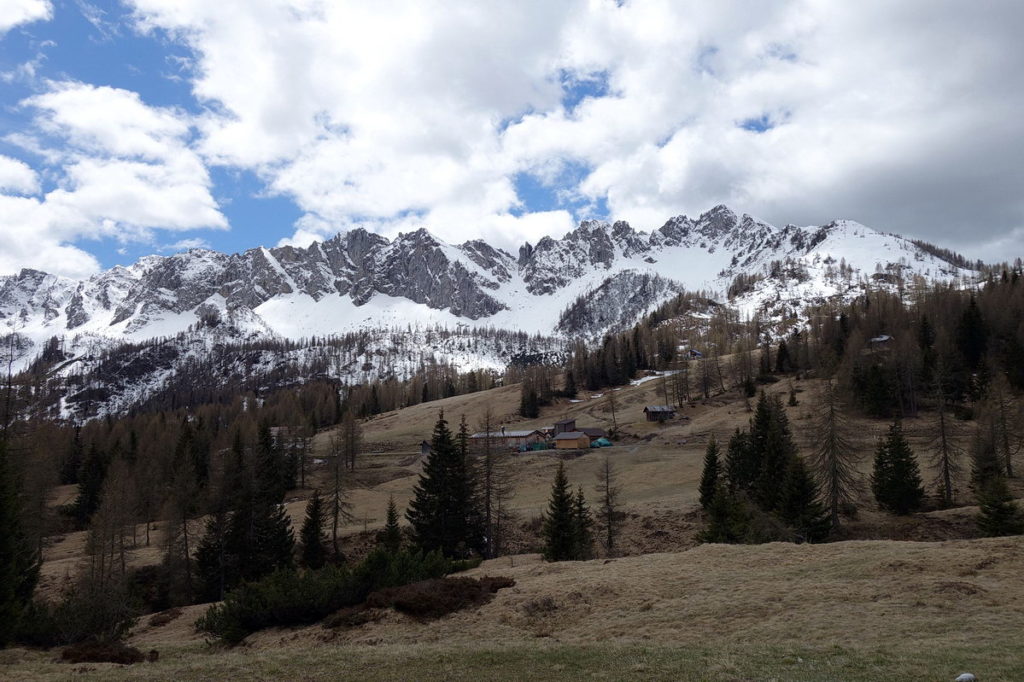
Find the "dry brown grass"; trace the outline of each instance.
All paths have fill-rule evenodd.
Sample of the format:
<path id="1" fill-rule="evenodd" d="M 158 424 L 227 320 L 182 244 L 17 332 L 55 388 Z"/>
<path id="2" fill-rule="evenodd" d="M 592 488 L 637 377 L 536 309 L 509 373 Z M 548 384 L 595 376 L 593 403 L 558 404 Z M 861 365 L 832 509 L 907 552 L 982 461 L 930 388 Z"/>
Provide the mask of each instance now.
<path id="1" fill-rule="evenodd" d="M 682 408 L 683 418 L 662 426 L 643 421 L 642 406 L 661 402 L 656 381 L 616 392 L 620 439 L 614 448 L 591 451 L 564 461 L 570 481 L 592 493 L 603 457 L 610 456 L 618 469 L 626 515 L 620 550 L 629 557 L 580 563 L 544 564 L 534 555 L 490 561 L 468 575 L 501 574 L 516 579 L 516 587 L 500 592 L 492 603 L 427 624 L 387 611 L 379 620 L 332 635 L 316 627 L 256 634 L 244 652 L 208 649 L 191 625 L 204 607 L 186 607 L 182 616 L 160 627 L 141 621 L 129 643 L 144 651 L 159 649 L 161 661 L 132 668 L 131 677 L 194 679 L 235 676 L 284 679 L 325 677 L 359 679 L 407 679 L 414 668 L 421 679 L 521 679 L 523 669 L 539 680 L 569 677 L 631 677 L 713 679 L 953 679 L 959 663 L 992 663 L 986 679 L 1024 679 L 1020 650 L 1008 645 L 1024 625 L 1024 581 L 1020 580 L 1024 540 L 950 540 L 973 537 L 975 508 L 967 507 L 897 518 L 876 511 L 865 496 L 857 519 L 848 521 L 841 537 L 863 541 L 814 546 L 694 547 L 700 520 L 695 501 L 705 445 L 712 432 L 722 441 L 751 418 L 742 397 L 732 394 Z M 367 442 L 384 446 L 360 456 L 351 494 L 356 519 L 343 529 L 351 545 L 365 544 L 382 522 L 389 496 L 404 508 L 421 469 L 417 444 L 429 435 L 441 406 L 454 424 L 464 412 L 474 428 L 487 404 L 510 424 L 540 427 L 566 415 L 576 417 L 580 425 L 610 427 L 610 413 L 603 398 L 553 405 L 531 422 L 514 417 L 520 391 L 514 386 L 413 407 L 369 420 L 364 426 Z M 535 547 L 536 531 L 528 522 L 543 511 L 560 454 L 533 453 L 515 457 L 513 507 L 523 520 L 512 548 Z M 51 542 L 46 551 L 43 592 L 52 591 L 81 564 L 85 534 L 72 532 Z M 0 677 L 51 679 L 69 676 L 73 669 L 35 652 L 9 651 L 0 656 Z M 822 382 L 800 381 L 800 406 L 786 408 L 804 453 L 814 446 L 813 413 Z M 888 423 L 854 418 L 865 474 L 870 470 L 874 441 Z M 929 478 L 926 456 L 930 417 L 903 423 Z M 300 524 L 309 490 L 290 492 L 286 506 L 294 524 Z M 159 561 L 159 528 L 150 547 L 139 549 L 131 559 L 136 566 Z M 97 664 L 84 676 L 118 677 L 117 669 Z M 324 483 L 323 465 L 310 475 L 310 487 Z M 68 501 L 67 487 L 54 491 L 53 503 Z M 315 448 L 323 454 L 329 434 L 319 434 Z M 788 381 L 767 387 L 785 397 Z"/>
<path id="2" fill-rule="evenodd" d="M 610 680 L 636 676 L 664 679 L 924 680 L 949 679 L 968 668 L 987 681 L 1023 679 L 1024 655 L 1016 638 L 1024 628 L 1024 585 L 1019 572 L 1024 559 L 1024 538 L 940 542 L 847 542 L 824 545 L 701 546 L 689 551 L 584 562 L 545 564 L 535 555 L 489 561 L 465 575 L 505 574 L 517 582 L 483 606 L 426 622 L 389 611 L 378 621 L 332 632 L 318 626 L 254 634 L 240 652 L 207 647 L 186 625 L 199 613 L 195 607 L 164 627 L 140 629 L 127 643 L 142 650 L 159 649 L 160 661 L 125 670 L 99 664 L 81 674 L 89 678 L 208 679 L 231 675 L 263 679 L 522 679 L 527 672 L 538 679 L 587 678 L 604 669 Z M 62 679 L 78 669 L 53 662 L 53 655 L 15 650 L 0 657 L 0 676 L 22 679 Z"/>

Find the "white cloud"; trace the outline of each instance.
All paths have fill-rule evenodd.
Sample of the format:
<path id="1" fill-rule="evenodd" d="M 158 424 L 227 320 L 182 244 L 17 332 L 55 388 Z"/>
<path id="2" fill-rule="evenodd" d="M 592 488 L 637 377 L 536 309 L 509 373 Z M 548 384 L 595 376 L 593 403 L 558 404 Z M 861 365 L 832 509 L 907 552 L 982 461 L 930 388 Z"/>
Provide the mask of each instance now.
<path id="1" fill-rule="evenodd" d="M 146 106 L 134 92 L 73 82 L 49 83 L 47 92 L 26 99 L 20 104 L 34 113 L 35 134 L 8 136 L 7 141 L 43 154 L 42 160 L 57 178 L 57 186 L 45 192 L 41 199 L 0 196 L 6 209 L 0 213 L 0 249 L 8 254 L 7 262 L 0 261 L 0 271 L 10 271 L 24 265 L 57 273 L 78 275 L 98 269 L 96 259 L 68 243 L 87 238 L 111 237 L 123 241 L 152 239 L 154 230 L 226 229 L 228 225 L 211 194 L 209 173 L 196 153 L 187 146 L 191 130 L 188 117 L 177 111 Z M 21 173 L 21 188 L 7 184 L 7 190 L 35 193 L 40 189 L 28 182 L 36 177 Z"/>
<path id="2" fill-rule="evenodd" d="M 0 192 L 8 191 L 20 194 L 36 194 L 39 190 L 39 182 L 35 171 L 22 161 L 5 156 L 0 155 Z"/>
<path id="3" fill-rule="evenodd" d="M 972 239 L 996 239 L 1024 223 L 1021 110 L 1024 57 L 1015 28 L 1024 18 L 1024 7 L 1008 0 L 987 4 L 984 12 L 964 4 L 870 0 L 854 4 L 824 0 L 748 3 L 582 1 L 558 3 L 361 3 L 255 0 L 133 0 L 139 27 L 167 29 L 195 51 L 194 94 L 210 108 L 202 120 L 200 147 L 207 160 L 255 169 L 271 191 L 292 197 L 308 214 L 292 238 L 301 241 L 358 223 L 388 232 L 415 223 L 449 238 L 499 235 L 508 240 L 535 238 L 539 229 L 563 230 L 564 219 L 516 219 L 515 173 L 528 171 L 549 182 L 568 160 L 590 170 L 564 193 L 592 202 L 605 198 L 614 215 L 649 229 L 681 211 L 694 214 L 722 201 L 775 222 L 823 222 L 839 216 L 969 249 Z M 606 78 L 605 96 L 585 98 L 570 110 L 563 108 L 561 83 Z M 739 127 L 743 121 L 767 121 L 774 127 L 759 133 Z"/>
<path id="4" fill-rule="evenodd" d="M 52 18 L 53 9 L 49 0 L 0 0 L 0 37 L 12 28 L 19 25 L 41 20 L 48 20 Z"/>

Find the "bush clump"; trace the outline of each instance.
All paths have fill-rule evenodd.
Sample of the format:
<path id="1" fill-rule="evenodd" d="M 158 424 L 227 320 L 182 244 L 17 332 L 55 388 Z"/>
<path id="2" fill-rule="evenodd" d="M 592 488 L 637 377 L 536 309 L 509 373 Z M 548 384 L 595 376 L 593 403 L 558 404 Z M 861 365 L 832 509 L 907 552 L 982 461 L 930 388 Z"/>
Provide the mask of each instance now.
<path id="1" fill-rule="evenodd" d="M 269 627 L 311 624 L 343 608 L 362 603 L 371 592 L 387 588 L 441 577 L 466 564 L 449 561 L 438 552 L 424 554 L 410 551 L 389 552 L 377 549 L 352 569 L 330 566 L 301 573 L 291 569 L 280 570 L 260 580 L 243 584 L 229 593 L 223 603 L 212 606 L 197 622 L 197 628 L 229 644 L 238 644 L 249 634 Z"/>
<path id="2" fill-rule="evenodd" d="M 422 581 L 406 585 L 388 588 L 368 595 L 365 605 L 369 608 L 384 608 L 391 607 L 398 611 L 417 618 L 426 619 L 438 618 L 462 609 L 483 605 L 490 601 L 499 589 L 514 586 L 515 580 L 505 577 L 484 577 L 480 579 L 461 577 L 453 578 L 449 577 Z"/>
<path id="3" fill-rule="evenodd" d="M 28 606 L 19 624 L 16 639 L 20 644 L 47 648 L 85 642 L 116 642 L 124 638 L 137 620 L 137 613 L 123 584 L 98 585 L 85 580 L 66 590 L 61 602 L 53 603 L 36 600 Z"/>
<path id="4" fill-rule="evenodd" d="M 138 648 L 127 646 L 120 642 L 94 642 L 83 642 L 66 647 L 61 654 L 61 660 L 70 663 L 88 663 L 106 662 L 127 665 L 143 662 L 146 658 Z"/>

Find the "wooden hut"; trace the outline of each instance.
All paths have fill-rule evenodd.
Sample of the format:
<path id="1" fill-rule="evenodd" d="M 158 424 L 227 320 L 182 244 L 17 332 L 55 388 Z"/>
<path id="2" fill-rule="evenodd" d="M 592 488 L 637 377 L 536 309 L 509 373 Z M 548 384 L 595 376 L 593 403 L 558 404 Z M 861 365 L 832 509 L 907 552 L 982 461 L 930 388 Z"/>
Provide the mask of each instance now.
<path id="1" fill-rule="evenodd" d="M 651 405 L 645 407 L 644 411 L 647 421 L 652 422 L 663 422 L 675 418 L 675 408 L 665 405 Z"/>
<path id="2" fill-rule="evenodd" d="M 567 418 L 554 423 L 553 428 L 553 435 L 556 436 L 561 433 L 576 431 L 576 426 L 575 419 Z"/>
<path id="3" fill-rule="evenodd" d="M 556 449 L 586 449 L 590 447 L 591 440 L 587 434 L 580 431 L 572 431 L 556 434 L 554 441 Z"/>
<path id="4" fill-rule="evenodd" d="M 489 442 L 494 449 L 518 449 L 524 446 L 528 447 L 533 444 L 544 440 L 543 434 L 538 430 L 511 430 L 503 428 L 499 431 L 473 433 L 470 437 L 470 444 L 473 449 L 478 451 L 483 449 L 485 443 Z"/>

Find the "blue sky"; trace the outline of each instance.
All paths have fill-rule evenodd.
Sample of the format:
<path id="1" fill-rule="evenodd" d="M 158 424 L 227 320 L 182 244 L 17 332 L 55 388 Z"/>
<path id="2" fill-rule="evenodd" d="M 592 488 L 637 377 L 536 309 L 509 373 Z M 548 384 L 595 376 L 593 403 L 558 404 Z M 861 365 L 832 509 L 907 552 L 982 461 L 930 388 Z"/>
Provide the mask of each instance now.
<path id="1" fill-rule="evenodd" d="M 307 0 L 0 0 L 0 275 L 28 266 L 73 276 L 196 244 L 231 252 L 260 245 L 305 244 L 359 225 L 389 236 L 423 226 L 452 243 L 482 237 L 506 248 L 567 231 L 583 218 L 625 219 L 641 229 L 654 229 L 674 214 L 696 215 L 719 202 L 777 224 L 820 224 L 839 217 L 929 240 L 989 261 L 1024 252 L 1024 185 L 1021 69 L 1024 59 L 1015 31 L 1024 13 L 1018 2 L 994 2 L 984 14 L 952 4 L 913 0 L 901 4 L 779 1 L 756 3 L 565 1 L 489 6 L 473 2 L 415 3 L 387 0 L 372 4 Z"/>
<path id="2" fill-rule="evenodd" d="M 116 2 L 85 3 L 68 0 L 55 0 L 52 21 L 35 23 L 10 32 L 0 43 L 0 71 L 10 72 L 23 63 L 37 62 L 36 78 L 15 80 L 2 86 L 4 108 L 0 109 L 0 153 L 37 165 L 39 157 L 1 138 L 8 134 L 30 128 L 32 114 L 16 104 L 37 91 L 42 80 L 72 80 L 137 92 L 148 106 L 177 108 L 198 115 L 203 111 L 192 95 L 186 64 L 191 60 L 191 52 L 159 30 L 146 36 L 133 29 L 130 10 Z M 213 195 L 230 224 L 245 229 L 184 231 L 144 241 L 123 241 L 114 236 L 81 239 L 72 242 L 95 255 L 103 267 L 130 263 L 147 254 L 174 250 L 176 244 L 193 240 L 223 251 L 238 251 L 262 244 L 275 244 L 288 233 L 302 212 L 289 198 L 267 194 L 261 181 L 249 170 L 215 166 L 212 170 Z M 43 179 L 43 192 L 56 187 L 56 176 Z"/>

